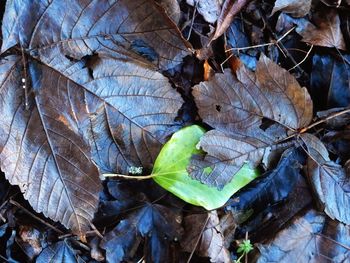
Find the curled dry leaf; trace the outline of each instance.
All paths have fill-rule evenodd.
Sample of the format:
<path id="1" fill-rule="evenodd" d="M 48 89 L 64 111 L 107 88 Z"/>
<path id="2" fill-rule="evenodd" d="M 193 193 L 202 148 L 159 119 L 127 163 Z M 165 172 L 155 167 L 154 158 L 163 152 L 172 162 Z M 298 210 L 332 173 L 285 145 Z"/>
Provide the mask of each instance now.
<path id="1" fill-rule="evenodd" d="M 16 0 L 7 2 L 2 28 L 3 36 L 2 50 L 16 53 L 24 51 L 26 76 L 23 67 L 23 58 L 16 55 L 2 57 L 0 64 L 0 112 L 3 117 L 0 121 L 0 155 L 1 167 L 10 183 L 19 185 L 25 197 L 35 210 L 56 221 L 60 222 L 81 236 L 88 230 L 98 203 L 98 193 L 101 188 L 97 170 L 126 173 L 129 166 L 142 166 L 150 168 L 166 136 L 178 128 L 174 120 L 182 103 L 181 97 L 171 86 L 168 80 L 158 71 L 169 69 L 181 63 L 183 57 L 189 54 L 187 47 L 174 25 L 154 1 L 107 1 L 47 1 Z M 25 77 L 25 83 L 20 82 Z M 24 83 L 27 89 L 22 89 Z"/>
<path id="2" fill-rule="evenodd" d="M 276 12 L 281 11 L 287 13 L 288 13 L 294 17 L 302 17 L 308 14 L 310 10 L 311 6 L 312 0 L 306 0 L 302 1 L 296 0 L 276 0 L 274 7 L 272 11 L 272 15 Z"/>
<path id="3" fill-rule="evenodd" d="M 243 66 L 237 71 L 237 78 L 227 69 L 224 74 L 217 74 L 209 81 L 201 83 L 194 87 L 193 95 L 203 121 L 215 128 L 204 135 L 197 146 L 202 148 L 208 154 L 194 157 L 188 169 L 192 177 L 207 184 L 216 186 L 220 188 L 229 182 L 237 171 L 242 167 L 245 162 L 249 162 L 253 167 L 258 165 L 261 161 L 263 156 L 276 148 L 276 143 L 286 137 L 289 131 L 296 130 L 309 124 L 312 118 L 312 101 L 306 89 L 301 87 L 292 75 L 262 55 L 258 63 L 256 72 L 252 72 Z"/>

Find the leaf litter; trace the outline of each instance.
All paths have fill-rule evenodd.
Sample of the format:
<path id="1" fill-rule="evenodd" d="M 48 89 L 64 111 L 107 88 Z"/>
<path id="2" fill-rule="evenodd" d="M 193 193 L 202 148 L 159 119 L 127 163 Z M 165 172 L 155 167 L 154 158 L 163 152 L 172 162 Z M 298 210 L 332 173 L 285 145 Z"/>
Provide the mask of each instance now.
<path id="1" fill-rule="evenodd" d="M 0 165 L 1 169 L 0 206 L 0 256 L 2 260 L 16 262 L 142 262 L 228 262 L 248 260 L 254 262 L 344 262 L 349 258 L 349 158 L 348 154 L 349 102 L 349 1 L 296 1 L 292 0 L 260 1 L 213 1 L 212 6 L 204 1 L 124 1 L 49 1 L 10 0 L 1 2 L 0 108 L 2 115 L 0 122 Z M 119 175 L 100 181 L 105 174 Z"/>

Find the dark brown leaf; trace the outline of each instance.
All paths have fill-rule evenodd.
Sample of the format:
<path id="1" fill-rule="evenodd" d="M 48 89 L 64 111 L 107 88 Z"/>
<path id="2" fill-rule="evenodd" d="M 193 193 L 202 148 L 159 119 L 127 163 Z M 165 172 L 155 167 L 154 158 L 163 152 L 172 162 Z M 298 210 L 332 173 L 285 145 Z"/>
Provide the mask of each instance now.
<path id="1" fill-rule="evenodd" d="M 183 247 L 184 251 L 191 252 L 195 249 L 199 256 L 206 257 L 210 257 L 210 262 L 221 263 L 231 262 L 229 253 L 227 249 L 224 245 L 224 237 L 219 223 L 219 219 L 216 210 L 208 214 L 196 214 L 187 216 L 184 220 L 187 227 L 185 230 L 187 234 L 181 242 L 181 246 Z M 197 245 L 197 240 L 200 242 Z"/>
<path id="2" fill-rule="evenodd" d="M 312 102 L 306 89 L 301 87 L 292 75 L 265 57 L 261 56 L 255 73 L 250 71 L 243 66 L 237 71 L 237 78 L 227 69 L 224 74 L 217 74 L 210 81 L 201 83 L 194 87 L 193 93 L 200 115 L 204 121 L 216 129 L 204 135 L 198 145 L 208 154 L 204 156 L 198 156 L 193 159 L 189 168 L 191 176 L 207 184 L 221 187 L 231 180 L 235 173 L 242 167 L 244 163 L 248 162 L 254 167 L 260 163 L 264 155 L 269 153 L 274 144 L 287 136 L 288 131 L 296 130 L 309 124 L 312 118 Z"/>
<path id="3" fill-rule="evenodd" d="M 4 39 L 2 51 L 11 49 L 18 54 L 18 44 L 23 47 L 27 63 L 27 76 L 23 71 L 22 57 L 8 56 L 0 60 L 0 113 L 5 117 L 0 119 L 0 154 L 1 168 L 10 182 L 19 187 L 34 209 L 72 229 L 75 234 L 83 235 L 89 228 L 98 204 L 98 193 L 101 187 L 98 175 L 100 171 L 127 173 L 129 166 L 140 166 L 150 168 L 165 138 L 179 126 L 174 121 L 182 102 L 181 97 L 171 86 L 168 80 L 159 71 L 169 69 L 181 63 L 183 57 L 189 54 L 186 45 L 173 24 L 164 14 L 161 8 L 152 1 L 86 1 L 22 1 L 8 1 L 2 30 Z M 22 87 L 21 78 L 25 78 L 26 94 Z"/>
<path id="4" fill-rule="evenodd" d="M 307 173 L 313 189 L 316 195 L 318 203 L 322 210 L 324 210 L 327 215 L 333 219 L 336 219 L 346 224 L 350 224 L 350 216 L 348 212 L 350 208 L 350 181 L 347 169 L 329 159 L 328 152 L 322 142 L 316 137 L 310 134 L 303 134 L 302 139 L 306 144 L 309 156 L 307 163 Z"/>
<path id="5" fill-rule="evenodd" d="M 350 243 L 349 236 L 349 228 L 340 223 L 328 220 L 322 215 L 313 210 L 309 210 L 305 215 L 294 219 L 290 226 L 279 232 L 275 238 L 269 242 L 258 245 L 261 255 L 257 261 L 258 263 L 277 262 L 302 262 L 308 263 L 315 262 L 319 263 L 338 262 L 347 262 L 349 255 L 348 247 Z"/>

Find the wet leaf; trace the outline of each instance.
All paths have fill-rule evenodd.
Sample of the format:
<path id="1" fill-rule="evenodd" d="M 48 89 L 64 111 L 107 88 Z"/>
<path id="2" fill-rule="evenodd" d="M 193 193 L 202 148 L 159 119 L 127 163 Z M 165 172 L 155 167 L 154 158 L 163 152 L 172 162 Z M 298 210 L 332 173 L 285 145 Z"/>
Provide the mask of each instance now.
<path id="1" fill-rule="evenodd" d="M 302 166 L 299 162 L 303 159 L 301 155 L 296 149 L 290 149 L 283 154 L 276 168 L 271 171 L 267 172 L 244 188 L 232 197 L 228 204 L 227 209 L 237 212 L 247 212 L 252 208 L 255 215 L 266 208 L 266 206 L 273 205 L 286 199 L 295 186 L 299 177 Z"/>
<path id="2" fill-rule="evenodd" d="M 216 74 L 214 78 L 208 82 L 203 82 L 194 87 L 193 93 L 202 120 L 216 129 L 204 134 L 197 147 L 201 147 L 207 154 L 193 159 L 189 167 L 190 175 L 194 178 L 206 184 L 221 187 L 230 182 L 234 175 L 246 162 L 250 163 L 251 167 L 255 167 L 262 161 L 263 157 L 275 148 L 275 143 L 286 137 L 289 131 L 296 130 L 309 124 L 312 118 L 312 101 L 306 89 L 301 87 L 292 75 L 265 57 L 261 56 L 255 73 L 248 70 L 243 66 L 237 71 L 237 78 L 227 69 L 224 74 Z M 207 166 L 213 170 L 209 175 Z"/>
<path id="3" fill-rule="evenodd" d="M 37 263 L 58 262 L 73 262 L 71 263 L 78 262 L 85 262 L 66 241 L 61 241 L 49 246 L 43 250 L 36 260 Z"/>
<path id="4" fill-rule="evenodd" d="M 338 56 L 315 54 L 312 60 L 312 64 L 311 82 L 310 93 L 314 101 L 317 106 L 316 110 L 323 110 L 338 107 L 348 107 L 350 104 L 350 65 L 346 62 L 350 60 L 350 55 Z"/>
<path id="5" fill-rule="evenodd" d="M 195 147 L 204 133 L 204 129 L 196 125 L 194 125 L 182 129 L 175 133 L 167 143 L 163 147 L 155 162 L 152 174 L 155 175 L 153 179 L 164 188 L 185 201 L 194 205 L 202 206 L 208 210 L 216 209 L 224 205 L 229 198 L 236 192 L 258 176 L 258 172 L 245 166 L 237 173 L 233 180 L 220 191 L 215 187 L 211 187 L 203 184 L 189 177 L 188 173 L 186 169 L 193 154 L 198 154 L 201 152 Z"/>
<path id="6" fill-rule="evenodd" d="M 5 117 L 0 120 L 0 152 L 1 167 L 12 184 L 19 185 L 23 193 L 35 210 L 72 229 L 74 233 L 82 236 L 89 228 L 98 204 L 98 193 L 101 188 L 98 176 L 99 171 L 126 173 L 130 166 L 142 166 L 149 170 L 166 137 L 180 127 L 174 120 L 183 102 L 180 95 L 172 88 L 168 80 L 158 71 L 172 68 L 182 62 L 182 58 L 189 54 L 187 47 L 173 23 L 153 1 L 100 1 L 96 2 L 62 1 L 15 1 L 8 1 L 2 26 L 3 38 L 2 52 L 9 49 L 16 54 L 22 51 L 17 46 L 23 46 L 27 75 L 24 74 L 22 57 L 15 55 L 2 57 L 0 67 L 0 112 Z M 21 87 L 26 84 L 26 93 Z M 67 9 L 71 12 L 60 12 Z"/>
<path id="7" fill-rule="evenodd" d="M 347 247 L 349 246 L 349 228 L 343 225 L 343 224 L 328 220 L 322 215 L 313 210 L 309 210 L 305 215 L 294 219 L 290 226 L 279 232 L 274 239 L 267 243 L 258 245 L 261 254 L 257 262 L 261 263 L 266 262 L 345 262 L 349 255 Z"/>
<path id="8" fill-rule="evenodd" d="M 105 235 L 104 239 L 102 240 L 101 247 L 105 249 L 107 262 L 120 262 L 132 256 L 133 251 L 140 245 L 140 238 L 142 237 L 146 239 L 147 262 L 167 262 L 169 255 L 169 245 L 172 240 L 178 240 L 182 233 L 182 229 L 180 225 L 182 219 L 179 213 L 171 209 L 161 205 L 156 204 L 146 203 L 144 207 L 132 213 L 125 219 L 119 222 L 115 229 Z"/>
<path id="9" fill-rule="evenodd" d="M 196 214 L 190 215 L 185 218 L 184 217 L 185 231 L 187 234 L 181 242 L 181 246 L 188 252 L 192 252 L 194 249 L 198 255 L 204 257 L 209 257 L 211 262 L 224 263 L 231 262 L 229 253 L 227 249 L 224 245 L 224 237 L 219 223 L 219 219 L 216 210 L 207 214 Z M 198 245 L 197 240 L 199 240 Z"/>

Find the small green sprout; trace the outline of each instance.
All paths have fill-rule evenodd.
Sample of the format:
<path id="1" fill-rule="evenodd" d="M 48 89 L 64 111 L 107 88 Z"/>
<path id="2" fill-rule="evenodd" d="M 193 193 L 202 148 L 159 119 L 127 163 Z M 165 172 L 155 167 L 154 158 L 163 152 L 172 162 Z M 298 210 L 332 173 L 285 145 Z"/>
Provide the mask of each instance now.
<path id="1" fill-rule="evenodd" d="M 238 259 L 233 262 L 237 263 L 241 263 L 241 259 L 245 256 L 251 251 L 254 249 L 252 243 L 251 245 L 251 241 L 246 237 L 246 239 L 242 241 L 243 242 L 239 244 L 237 251 L 238 254 L 242 254 L 241 255 Z"/>

